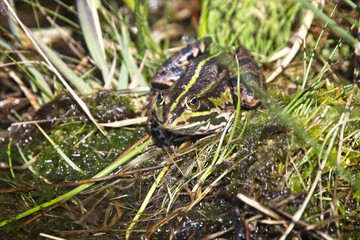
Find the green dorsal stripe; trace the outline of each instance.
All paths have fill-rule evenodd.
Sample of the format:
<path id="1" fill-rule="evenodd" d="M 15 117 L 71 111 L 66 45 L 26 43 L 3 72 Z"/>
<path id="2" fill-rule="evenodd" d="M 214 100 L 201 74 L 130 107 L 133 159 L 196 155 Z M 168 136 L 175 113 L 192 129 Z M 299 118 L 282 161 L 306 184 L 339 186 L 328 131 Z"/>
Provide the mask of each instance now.
<path id="1" fill-rule="evenodd" d="M 183 95 L 187 93 L 191 86 L 195 83 L 199 76 L 200 72 L 202 68 L 205 63 L 213 58 L 214 58 L 221 54 L 221 52 L 219 52 L 215 54 L 199 62 L 199 63 L 196 69 L 194 74 L 190 80 L 188 84 L 185 88 L 183 92 L 177 97 L 175 101 L 171 106 L 170 111 L 173 111 L 176 107 L 180 99 Z"/>

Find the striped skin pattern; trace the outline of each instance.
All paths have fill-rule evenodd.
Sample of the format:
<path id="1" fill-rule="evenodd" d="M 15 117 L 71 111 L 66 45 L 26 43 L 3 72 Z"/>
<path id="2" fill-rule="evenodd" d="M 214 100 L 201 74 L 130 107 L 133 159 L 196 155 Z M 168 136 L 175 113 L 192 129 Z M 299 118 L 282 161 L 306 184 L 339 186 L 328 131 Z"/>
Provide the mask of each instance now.
<path id="1" fill-rule="evenodd" d="M 176 134 L 185 135 L 203 135 L 221 131 L 234 113 L 238 98 L 237 93 L 237 77 L 235 72 L 236 63 L 233 57 L 223 52 L 219 52 L 213 55 L 207 55 L 203 53 L 211 41 L 208 37 L 197 42 L 192 45 L 189 45 L 171 57 L 161 66 L 156 74 L 151 80 L 151 84 L 153 91 L 153 99 L 151 102 L 149 118 L 158 128 L 166 130 Z M 263 77 L 260 70 L 246 49 L 240 47 L 237 51 L 237 56 L 240 67 L 241 76 L 252 76 L 262 87 Z M 260 104 L 260 102 L 251 91 L 247 90 L 243 85 L 240 85 L 240 97 L 243 108 L 252 108 Z"/>

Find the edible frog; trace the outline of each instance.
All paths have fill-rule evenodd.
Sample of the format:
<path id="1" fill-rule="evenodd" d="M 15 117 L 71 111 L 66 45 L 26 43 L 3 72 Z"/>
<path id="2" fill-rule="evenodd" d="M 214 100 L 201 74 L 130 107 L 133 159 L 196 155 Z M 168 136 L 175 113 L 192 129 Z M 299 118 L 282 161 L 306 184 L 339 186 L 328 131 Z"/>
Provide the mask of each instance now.
<path id="1" fill-rule="evenodd" d="M 177 52 L 162 64 L 155 75 L 151 78 L 150 82 L 152 91 L 149 101 L 148 120 L 148 127 L 157 143 L 164 144 L 164 139 L 168 138 L 177 139 L 182 136 L 205 135 L 221 131 L 232 116 L 235 111 L 238 99 L 237 92 L 237 86 L 236 63 L 235 58 L 221 51 L 212 55 L 205 54 L 205 50 L 211 43 L 211 38 L 205 38 L 188 45 L 178 52 Z M 246 49 L 240 47 L 236 52 L 237 57 L 240 68 L 241 76 L 250 75 L 263 87 L 264 78 L 261 71 Z M 240 94 L 241 106 L 244 108 L 253 108 L 260 105 L 260 100 L 255 97 L 254 94 L 241 84 L 240 87 Z"/>

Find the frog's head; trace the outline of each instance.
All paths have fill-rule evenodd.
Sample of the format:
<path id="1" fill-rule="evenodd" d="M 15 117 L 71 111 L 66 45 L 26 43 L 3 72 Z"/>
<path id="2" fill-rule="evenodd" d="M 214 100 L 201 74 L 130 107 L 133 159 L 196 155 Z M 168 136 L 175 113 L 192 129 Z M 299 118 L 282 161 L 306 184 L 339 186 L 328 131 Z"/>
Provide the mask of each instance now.
<path id="1" fill-rule="evenodd" d="M 155 120 L 159 126 L 172 132 L 184 135 L 203 134 L 207 134 L 221 130 L 225 126 L 227 121 L 231 116 L 234 111 L 233 97 L 231 87 L 226 79 L 229 77 L 228 71 L 217 63 L 216 58 L 217 54 L 212 56 L 205 56 L 200 58 L 195 61 L 191 61 L 185 75 L 176 82 L 168 89 L 159 92 L 156 102 L 153 109 L 153 115 Z"/>

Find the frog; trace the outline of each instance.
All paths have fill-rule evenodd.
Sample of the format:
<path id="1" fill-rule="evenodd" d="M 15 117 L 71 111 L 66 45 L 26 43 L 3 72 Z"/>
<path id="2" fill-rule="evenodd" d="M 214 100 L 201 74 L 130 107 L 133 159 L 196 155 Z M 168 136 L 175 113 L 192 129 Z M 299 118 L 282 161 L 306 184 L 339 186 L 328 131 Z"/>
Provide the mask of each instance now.
<path id="1" fill-rule="evenodd" d="M 212 41 L 210 37 L 206 37 L 186 46 L 174 54 L 161 65 L 155 74 L 150 80 L 151 94 L 149 99 L 148 118 L 148 129 L 158 145 L 173 145 L 187 138 L 195 136 L 202 136 L 222 131 L 229 120 L 233 117 L 239 97 L 241 102 L 241 108 L 246 109 L 252 109 L 261 105 L 260 99 L 255 96 L 254 92 L 248 89 L 241 83 L 239 89 L 240 94 L 238 94 L 236 60 L 240 69 L 241 76 L 251 76 L 260 87 L 265 89 L 264 78 L 261 70 L 253 59 L 248 50 L 243 47 L 239 47 L 236 51 L 236 58 L 223 51 L 219 51 L 211 55 L 205 53 Z"/>

